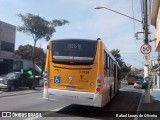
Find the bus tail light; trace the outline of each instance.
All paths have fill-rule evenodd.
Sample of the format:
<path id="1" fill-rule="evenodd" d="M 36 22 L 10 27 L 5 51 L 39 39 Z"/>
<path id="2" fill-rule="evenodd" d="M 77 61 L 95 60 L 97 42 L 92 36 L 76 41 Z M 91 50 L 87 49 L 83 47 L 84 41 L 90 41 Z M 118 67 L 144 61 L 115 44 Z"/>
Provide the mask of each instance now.
<path id="1" fill-rule="evenodd" d="M 98 94 L 101 90 L 101 81 L 102 83 L 100 74 L 97 75 L 97 80 L 96 91 Z"/>

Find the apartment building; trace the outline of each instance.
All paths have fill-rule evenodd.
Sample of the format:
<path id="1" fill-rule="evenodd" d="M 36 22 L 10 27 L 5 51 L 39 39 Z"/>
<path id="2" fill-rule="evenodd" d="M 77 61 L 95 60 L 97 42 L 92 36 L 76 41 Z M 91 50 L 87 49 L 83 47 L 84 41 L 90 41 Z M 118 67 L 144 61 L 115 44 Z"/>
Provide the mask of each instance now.
<path id="1" fill-rule="evenodd" d="M 13 58 L 15 46 L 15 41 L 16 31 L 16 27 L 13 25 L 11 25 L 7 23 L 0 21 L 0 74 L 4 74 L 8 72 L 13 70 Z"/>

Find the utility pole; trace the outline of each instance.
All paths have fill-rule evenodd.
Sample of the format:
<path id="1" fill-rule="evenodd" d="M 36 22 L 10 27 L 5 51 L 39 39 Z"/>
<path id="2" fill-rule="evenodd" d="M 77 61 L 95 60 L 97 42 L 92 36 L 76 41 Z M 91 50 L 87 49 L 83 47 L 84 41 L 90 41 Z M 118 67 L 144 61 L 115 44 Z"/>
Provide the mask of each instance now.
<path id="1" fill-rule="evenodd" d="M 144 32 L 145 34 L 144 43 L 148 44 L 148 11 L 147 0 L 144 0 Z"/>
<path id="2" fill-rule="evenodd" d="M 145 36 L 144 41 L 145 44 L 148 44 L 148 7 L 147 0 L 143 0 L 144 6 L 144 22 L 143 27 Z M 148 85 L 146 90 L 145 91 L 145 101 L 146 103 L 150 103 L 150 81 L 148 81 Z M 144 65 L 144 78 L 149 76 L 149 64 L 146 62 Z"/>

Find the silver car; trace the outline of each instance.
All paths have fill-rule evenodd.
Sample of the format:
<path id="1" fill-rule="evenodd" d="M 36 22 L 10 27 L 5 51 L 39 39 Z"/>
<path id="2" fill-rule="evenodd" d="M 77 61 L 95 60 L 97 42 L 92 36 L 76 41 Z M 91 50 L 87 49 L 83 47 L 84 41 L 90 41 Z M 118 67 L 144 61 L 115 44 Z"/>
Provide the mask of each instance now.
<path id="1" fill-rule="evenodd" d="M 144 84 L 146 81 L 143 79 L 138 79 L 134 84 L 134 88 L 137 88 L 142 89 Z"/>

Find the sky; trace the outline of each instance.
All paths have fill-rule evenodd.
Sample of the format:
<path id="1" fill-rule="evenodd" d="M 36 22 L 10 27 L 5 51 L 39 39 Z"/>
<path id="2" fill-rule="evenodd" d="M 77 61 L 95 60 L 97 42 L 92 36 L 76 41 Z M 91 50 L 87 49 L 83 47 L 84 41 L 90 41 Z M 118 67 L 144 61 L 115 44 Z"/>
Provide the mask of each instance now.
<path id="1" fill-rule="evenodd" d="M 139 68 L 143 68 L 144 64 L 143 63 L 143 55 L 140 51 L 140 47 L 144 44 L 142 39 L 138 40 L 134 37 L 136 32 L 143 32 L 142 24 L 138 22 L 126 17 L 113 12 L 106 9 L 100 9 L 96 10 L 95 7 L 102 6 L 106 7 L 132 17 L 141 21 L 142 19 L 141 0 L 0 0 L 0 20 L 7 23 L 17 26 L 23 25 L 22 19 L 16 15 L 20 13 L 24 15 L 31 13 L 35 15 L 38 15 L 47 20 L 50 21 L 53 19 L 65 19 L 69 21 L 69 24 L 55 28 L 56 30 L 51 39 L 76 38 L 87 39 L 91 39 L 95 40 L 100 37 L 109 50 L 115 49 L 119 49 L 122 58 L 125 63 L 134 67 Z M 29 35 L 16 31 L 16 38 L 15 49 L 18 49 L 19 46 L 29 44 L 33 45 L 33 40 L 32 36 L 27 36 Z M 149 43 L 152 47 L 152 51 L 150 55 L 150 59 L 156 59 L 158 53 L 155 50 L 155 43 Z M 37 42 L 37 47 L 42 47 L 45 51 L 47 43 L 43 38 Z M 150 38 L 154 40 L 154 27 L 150 25 Z"/>

